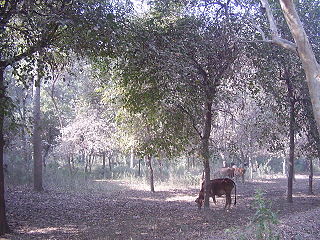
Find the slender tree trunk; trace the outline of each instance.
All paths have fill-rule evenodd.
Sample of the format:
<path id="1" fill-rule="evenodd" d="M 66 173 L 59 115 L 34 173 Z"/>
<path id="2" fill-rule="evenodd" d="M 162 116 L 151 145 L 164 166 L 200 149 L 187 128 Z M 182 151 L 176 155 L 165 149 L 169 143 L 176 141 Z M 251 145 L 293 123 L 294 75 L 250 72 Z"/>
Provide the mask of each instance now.
<path id="1" fill-rule="evenodd" d="M 186 157 L 187 157 L 187 165 L 186 168 L 188 172 L 190 169 L 190 156 L 188 153 Z"/>
<path id="2" fill-rule="evenodd" d="M 310 157 L 309 162 L 309 183 L 308 194 L 313 195 L 314 195 L 313 190 L 313 162 L 312 157 Z"/>
<path id="3" fill-rule="evenodd" d="M 6 101 L 6 97 L 5 95 L 6 91 L 4 81 L 4 75 L 5 67 L 4 67 L 0 65 L 0 236 L 10 232 L 10 231 L 6 218 L 5 203 L 5 199 L 4 195 L 5 191 L 4 180 L 4 168 L 3 166 L 4 160 L 3 156 L 4 152 L 4 144 L 5 146 L 3 130 L 5 111 Z"/>
<path id="4" fill-rule="evenodd" d="M 130 159 L 130 168 L 133 169 L 134 167 L 134 152 L 133 148 L 131 148 Z"/>
<path id="5" fill-rule="evenodd" d="M 293 87 L 291 82 L 289 78 L 289 74 L 286 70 L 286 74 L 285 79 L 287 85 L 290 108 L 290 119 L 289 134 L 290 138 L 289 147 L 290 148 L 289 153 L 289 157 L 288 186 L 287 197 L 287 201 L 291 203 L 293 202 L 292 196 L 293 190 L 294 169 L 294 160 L 295 142 L 294 138 L 295 132 L 295 100 L 293 92 Z"/>
<path id="6" fill-rule="evenodd" d="M 203 163 L 205 175 L 205 195 L 204 208 L 207 209 L 209 208 L 209 199 L 210 193 L 209 195 L 210 187 L 209 183 L 210 181 L 210 166 L 209 162 L 210 158 L 209 147 L 209 140 L 211 131 L 212 113 L 211 113 L 213 101 L 211 99 L 207 101 L 206 106 L 205 120 L 201 142 L 201 154 L 203 159 Z"/>
<path id="7" fill-rule="evenodd" d="M 104 151 L 102 154 L 102 165 L 103 175 L 103 179 L 105 179 L 106 171 L 106 154 Z"/>
<path id="8" fill-rule="evenodd" d="M 155 192 L 154 187 L 154 176 L 152 164 L 152 159 L 150 155 L 148 155 L 147 158 L 147 163 L 149 170 L 149 174 L 150 188 L 151 192 Z"/>
<path id="9" fill-rule="evenodd" d="M 71 179 L 73 176 L 73 172 L 71 160 L 71 155 L 68 155 L 68 166 Z"/>
<path id="10" fill-rule="evenodd" d="M 253 166 L 252 159 L 253 158 L 249 157 L 249 173 L 251 181 L 253 178 Z"/>
<path id="11" fill-rule="evenodd" d="M 89 159 L 88 154 L 85 154 L 84 152 L 85 169 L 84 167 L 85 177 L 85 181 L 87 181 L 88 177 L 88 170 L 89 162 L 88 164 Z"/>
<path id="12" fill-rule="evenodd" d="M 193 155 L 192 160 L 192 166 L 194 169 L 195 165 L 195 157 Z"/>
<path id="13" fill-rule="evenodd" d="M 108 157 L 108 163 L 110 172 L 112 173 L 112 160 L 111 162 L 112 158 L 112 156 L 111 153 Z"/>
<path id="14" fill-rule="evenodd" d="M 141 177 L 141 158 L 139 158 L 138 163 L 138 176 Z"/>
<path id="15" fill-rule="evenodd" d="M 30 166 L 31 158 L 28 144 L 27 137 L 26 126 L 22 126 L 21 130 L 22 138 L 22 143 L 23 155 L 25 167 L 25 175 L 28 176 L 28 180 L 30 176 Z M 22 105 L 22 114 L 23 124 L 26 125 L 27 123 L 26 117 L 27 119 L 26 112 L 26 105 L 27 95 L 23 98 Z"/>
<path id="16" fill-rule="evenodd" d="M 282 173 L 285 177 L 286 173 L 286 158 L 284 154 L 283 158 L 282 167 Z"/>
<path id="17" fill-rule="evenodd" d="M 34 94 L 33 99 L 34 97 L 33 110 L 34 125 L 33 132 L 33 143 L 34 165 L 34 190 L 37 191 L 43 191 L 42 174 L 42 169 L 43 165 L 42 156 L 41 135 L 40 130 L 41 132 L 40 125 L 40 79 L 37 80 L 39 81 L 35 81 L 34 90 Z"/>
<path id="18" fill-rule="evenodd" d="M 89 154 L 89 158 L 88 156 L 89 162 L 88 160 L 89 166 L 89 175 L 91 175 L 92 171 L 92 167 L 94 159 L 94 155 L 93 154 Z"/>

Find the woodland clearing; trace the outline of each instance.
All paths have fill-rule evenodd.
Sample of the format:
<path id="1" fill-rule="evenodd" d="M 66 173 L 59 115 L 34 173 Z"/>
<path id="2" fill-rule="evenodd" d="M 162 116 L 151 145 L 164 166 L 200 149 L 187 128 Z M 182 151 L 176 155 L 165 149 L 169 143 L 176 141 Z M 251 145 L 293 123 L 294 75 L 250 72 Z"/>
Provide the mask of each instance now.
<path id="1" fill-rule="evenodd" d="M 272 211 L 277 213 L 280 222 L 274 230 L 278 231 L 282 239 L 320 239 L 320 210 L 319 177 L 314 177 L 314 189 L 315 195 L 307 195 L 308 185 L 307 176 L 301 175 L 296 177 L 294 188 L 293 203 L 287 203 L 286 198 L 287 178 L 271 178 L 237 183 L 237 205 L 232 207 L 229 211 L 223 210 L 225 198 L 219 197 L 216 205 L 210 200 L 210 211 L 198 210 L 194 201 L 199 191 L 198 187 L 175 186 L 174 184 L 162 184 L 156 185 L 156 193 L 150 192 L 147 185 L 126 181 L 107 180 L 93 181 L 81 191 L 67 191 L 63 189 L 50 187 L 42 193 L 36 193 L 29 187 L 9 187 L 6 192 L 7 214 L 9 224 L 13 232 L 4 236 L 4 239 L 139 239 L 199 239 L 238 239 L 247 231 L 251 231 L 250 223 L 256 210 L 253 205 L 255 191 L 259 189 L 265 192 L 265 199 L 270 200 Z M 234 195 L 232 195 L 232 203 L 234 200 Z"/>

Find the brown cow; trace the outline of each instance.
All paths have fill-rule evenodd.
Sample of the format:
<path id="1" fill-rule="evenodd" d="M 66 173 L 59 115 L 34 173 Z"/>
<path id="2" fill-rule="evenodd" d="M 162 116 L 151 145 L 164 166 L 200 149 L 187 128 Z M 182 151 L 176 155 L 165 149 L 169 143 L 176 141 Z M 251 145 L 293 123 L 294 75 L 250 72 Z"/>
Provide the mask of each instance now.
<path id="1" fill-rule="evenodd" d="M 234 168 L 234 175 L 236 179 L 241 177 L 242 179 L 243 184 L 244 182 L 244 177 L 246 170 L 245 168 L 236 168 L 238 167 Z"/>
<path id="2" fill-rule="evenodd" d="M 234 173 L 235 169 L 230 167 L 222 167 L 224 168 L 220 168 L 217 173 L 219 173 L 217 174 L 221 177 L 227 177 L 232 178 L 234 177 Z"/>
<path id="3" fill-rule="evenodd" d="M 209 193 L 215 203 L 216 203 L 215 199 L 215 195 L 219 196 L 226 195 L 226 203 L 224 208 L 230 208 L 231 204 L 231 193 L 233 188 L 235 188 L 235 198 L 234 205 L 236 205 L 236 185 L 234 181 L 228 178 L 220 178 L 218 179 L 214 179 L 209 181 L 210 187 L 210 191 Z M 204 183 L 203 181 L 201 189 L 199 193 L 199 197 L 194 201 L 198 204 L 198 207 L 200 210 L 204 201 Z"/>

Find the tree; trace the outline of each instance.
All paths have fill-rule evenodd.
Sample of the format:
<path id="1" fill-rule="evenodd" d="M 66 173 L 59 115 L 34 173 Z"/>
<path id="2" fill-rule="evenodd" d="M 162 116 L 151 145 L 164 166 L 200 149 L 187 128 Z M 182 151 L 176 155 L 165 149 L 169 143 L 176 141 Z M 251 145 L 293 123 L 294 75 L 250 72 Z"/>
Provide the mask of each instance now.
<path id="1" fill-rule="evenodd" d="M 8 114 L 8 100 L 6 94 L 6 81 L 4 74 L 8 66 L 17 67 L 21 64 L 21 60 L 29 61 L 31 66 L 34 60 L 32 57 L 38 51 L 47 49 L 54 45 L 64 51 L 65 47 L 72 48 L 78 52 L 84 52 L 92 57 L 96 54 L 105 55 L 112 54 L 111 34 L 122 24 L 121 20 L 130 9 L 123 7 L 127 4 L 120 4 L 116 8 L 108 2 L 94 1 L 84 1 L 80 0 L 76 1 L 65 0 L 51 1 L 37 1 L 29 0 L 25 1 L 17 0 L 6 0 L 0 2 L 0 100 L 0 172 L 0 235 L 9 231 L 5 216 L 4 190 L 3 169 L 3 149 L 5 144 L 3 137 L 3 125 L 5 116 Z M 85 31 L 86 40 L 82 37 L 81 31 Z M 25 75 L 28 75 L 28 71 L 24 71 Z M 112 39 L 114 44 L 116 39 Z"/>
<path id="2" fill-rule="evenodd" d="M 192 129 L 192 134 L 188 136 L 189 140 L 196 138 L 199 143 L 200 155 L 203 160 L 203 167 L 206 173 L 206 182 L 210 180 L 210 169 L 209 162 L 211 155 L 209 150 L 210 142 L 211 128 L 215 114 L 215 107 L 221 98 L 218 88 L 231 78 L 233 68 L 240 50 L 237 45 L 237 34 L 239 29 L 236 20 L 232 19 L 229 21 L 222 18 L 214 17 L 205 19 L 184 15 L 180 12 L 175 15 L 171 13 L 164 14 L 151 11 L 149 18 L 137 20 L 129 39 L 133 41 L 126 42 L 129 46 L 118 62 L 119 70 L 119 85 L 122 89 L 124 106 L 137 112 L 144 112 L 147 116 L 157 111 L 165 113 L 170 109 L 187 129 Z M 205 207 L 209 206 L 209 194 L 206 194 Z M 167 135 L 172 133 L 169 128 L 163 132 Z M 178 139 L 187 136 L 179 135 L 174 136 Z M 158 121 L 163 121 L 158 117 Z M 164 116 L 160 113 L 159 117 Z"/>
<path id="3" fill-rule="evenodd" d="M 35 79 L 34 85 L 33 104 L 33 145 L 34 167 L 34 190 L 37 191 L 43 191 L 42 178 L 42 171 L 43 167 L 42 156 L 41 132 L 40 121 L 40 85 L 41 79 Z M 39 77 L 40 75 L 38 72 L 37 76 Z"/>
<path id="4" fill-rule="evenodd" d="M 312 104 L 314 117 L 317 123 L 318 130 L 320 133 L 320 68 L 309 40 L 292 0 L 279 0 L 285 19 L 290 29 L 293 38 L 295 42 L 294 43 L 282 38 L 281 37 L 279 32 L 270 7 L 268 0 L 261 0 L 262 5 L 266 10 L 267 15 L 270 25 L 270 29 L 272 32 L 272 40 L 273 42 L 298 54 L 300 58 L 306 77 Z M 317 2 L 314 3 L 316 6 Z"/>
<path id="5" fill-rule="evenodd" d="M 21 26 L 21 28 L 15 28 L 14 25 L 19 20 L 33 18 L 27 11 L 32 9 L 33 4 L 28 1 L 22 2 L 18 0 L 9 0 L 0 2 L 1 21 L 0 30 L 1 41 L 0 44 L 0 101 L 1 103 L 0 114 L 0 186 L 0 236 L 9 231 L 9 230 L 5 215 L 3 163 L 3 151 L 5 143 L 3 137 L 3 125 L 5 117 L 8 113 L 6 108 L 8 100 L 6 96 L 6 90 L 4 74 L 6 69 L 9 65 L 13 65 L 25 58 L 30 56 L 39 50 L 51 44 L 58 28 L 58 24 L 52 21 L 48 21 L 48 24 L 43 27 L 39 27 L 36 31 L 32 26 L 30 32 L 22 28 L 28 26 Z M 23 39 L 25 36 L 25 39 L 19 42 L 15 42 L 12 37 L 12 34 L 15 34 Z M 58 10 L 62 6 L 58 6 L 53 10 Z M 26 39 L 32 39 L 33 41 L 29 41 Z M 24 21 L 26 24 L 28 21 Z"/>

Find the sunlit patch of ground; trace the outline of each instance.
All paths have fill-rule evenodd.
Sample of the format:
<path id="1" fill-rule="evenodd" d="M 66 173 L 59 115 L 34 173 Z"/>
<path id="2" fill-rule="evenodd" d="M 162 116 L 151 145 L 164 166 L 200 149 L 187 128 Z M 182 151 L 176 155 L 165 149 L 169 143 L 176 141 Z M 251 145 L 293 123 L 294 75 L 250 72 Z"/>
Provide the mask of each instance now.
<path id="1" fill-rule="evenodd" d="M 172 201 L 178 201 L 191 202 L 195 200 L 195 198 L 191 196 L 181 195 L 178 194 L 178 195 L 167 198 L 164 200 L 169 202 Z"/>
<path id="2" fill-rule="evenodd" d="M 61 233 L 73 234 L 78 232 L 80 231 L 73 226 L 67 226 L 65 227 L 54 227 L 36 228 L 30 228 L 32 229 L 27 228 L 21 229 L 20 232 L 23 232 L 29 234 L 47 234 L 60 232 Z"/>

